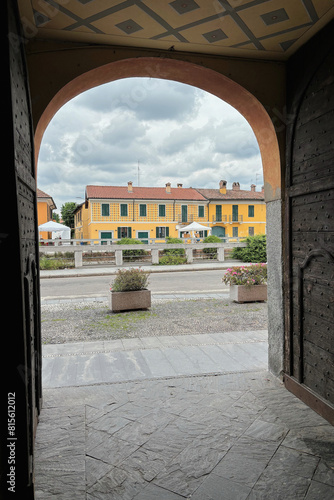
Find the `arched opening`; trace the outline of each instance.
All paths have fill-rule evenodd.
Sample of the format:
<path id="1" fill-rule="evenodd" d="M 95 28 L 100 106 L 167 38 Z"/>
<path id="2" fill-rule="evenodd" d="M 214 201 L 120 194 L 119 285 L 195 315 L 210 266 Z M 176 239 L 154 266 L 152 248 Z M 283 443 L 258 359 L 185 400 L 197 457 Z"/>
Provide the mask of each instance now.
<path id="1" fill-rule="evenodd" d="M 163 72 L 164 62 L 157 61 L 154 76 L 166 79 L 171 79 L 199 87 L 221 98 L 237 109 L 249 122 L 254 132 L 259 144 L 264 170 L 264 177 L 266 201 L 270 204 L 279 200 L 280 192 L 280 173 L 279 150 L 275 132 L 269 117 L 262 105 L 247 92 L 221 75 L 216 75 L 218 81 L 214 82 L 215 74 L 210 71 L 200 78 L 196 71 L 197 67 L 192 66 L 193 76 L 190 71 L 182 73 L 182 64 L 177 63 L 172 70 Z M 38 151 L 42 135 L 47 125 L 57 110 L 69 100 L 83 91 L 103 83 L 117 79 L 132 76 L 138 76 L 139 70 L 135 68 L 136 64 L 132 66 L 126 64 L 122 71 L 118 70 L 118 77 L 110 76 L 112 64 L 108 76 L 101 71 L 100 79 L 93 73 L 87 76 L 87 80 L 81 78 L 69 85 L 56 96 L 55 100 L 50 103 L 37 127 L 36 136 L 36 150 Z M 99 409 L 92 407 L 94 415 L 87 415 L 89 428 L 94 439 L 102 440 L 105 436 L 104 421 L 108 422 L 112 420 L 115 414 L 109 411 L 112 403 L 107 408 Z M 87 463 L 87 469 L 94 468 L 99 460 L 108 461 L 107 456 L 113 444 L 108 441 L 103 450 L 101 441 L 97 443 L 89 441 L 88 445 L 92 448 L 90 455 L 86 457 Z M 129 428 L 123 427 L 112 437 L 114 444 L 121 443 L 125 436 L 123 432 L 133 426 L 140 425 L 153 418 L 151 411 L 142 416 L 142 422 L 129 422 Z M 167 487 L 169 471 L 165 476 L 157 479 L 157 486 Z M 144 66 L 141 76 L 153 76 Z M 144 389 L 138 386 L 137 389 L 144 399 Z M 117 469 L 112 462 L 113 467 L 107 474 L 113 474 Z M 168 431 L 173 431 L 174 427 L 172 422 L 167 427 Z M 181 425 L 185 423 L 184 433 L 188 432 L 187 424 L 181 419 Z M 141 435 L 137 444 L 145 445 Z M 157 427 L 156 431 L 164 433 L 164 429 Z M 92 491 L 101 485 L 91 485 Z M 162 409 L 158 408 L 156 412 L 158 416 Z M 170 398 L 170 391 L 165 398 Z M 146 452 L 145 446 L 140 451 Z M 92 372 L 95 369 L 92 362 Z M 202 68 L 198 68 L 200 74 Z M 171 65 L 169 60 L 167 66 Z M 173 410 L 171 414 L 174 419 Z M 194 410 L 190 409 L 189 413 Z"/>
<path id="2" fill-rule="evenodd" d="M 264 181 L 264 193 L 267 206 L 266 214 L 268 227 L 267 238 L 268 265 L 270 270 L 268 280 L 269 368 L 275 375 L 280 376 L 283 371 L 284 349 L 284 324 L 282 283 L 283 279 L 281 183 L 282 175 L 280 157 L 280 147 L 272 120 L 262 104 L 248 91 L 232 80 L 217 72 L 195 64 L 182 61 L 149 57 L 129 59 L 114 62 L 88 72 L 72 80 L 59 91 L 46 108 L 37 125 L 35 133 L 35 142 L 36 164 L 43 134 L 51 119 L 62 106 L 74 97 L 87 90 L 97 86 L 123 78 L 140 77 L 158 78 L 175 81 L 197 87 L 212 94 L 226 102 L 236 109 L 249 123 L 256 137 L 260 151 L 262 161 Z"/>
<path id="3" fill-rule="evenodd" d="M 79 94 L 96 86 L 119 79 L 133 77 L 147 77 L 173 80 L 200 88 L 222 99 L 240 112 L 251 126 L 258 142 L 261 154 L 264 174 L 265 194 L 266 201 L 280 200 L 281 196 L 281 171 L 279 147 L 275 130 L 272 121 L 263 106 L 252 94 L 230 79 L 219 73 L 191 63 L 166 59 L 144 57 L 140 58 L 114 62 L 91 71 L 73 80 L 57 93 L 45 110 L 38 123 L 35 133 L 35 141 L 36 163 L 38 156 L 41 142 L 45 129 L 56 112 L 68 101 Z"/>

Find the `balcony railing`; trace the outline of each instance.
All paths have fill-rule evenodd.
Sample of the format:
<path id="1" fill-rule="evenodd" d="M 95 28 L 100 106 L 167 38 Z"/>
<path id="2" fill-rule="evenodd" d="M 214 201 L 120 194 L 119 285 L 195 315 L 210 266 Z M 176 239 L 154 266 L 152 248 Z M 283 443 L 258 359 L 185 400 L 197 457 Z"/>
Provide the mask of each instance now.
<path id="1" fill-rule="evenodd" d="M 228 217 L 227 215 L 223 215 L 217 216 L 218 215 L 213 215 L 212 218 L 212 222 L 214 223 L 221 222 L 226 223 L 227 221 L 227 217 Z"/>
<path id="2" fill-rule="evenodd" d="M 243 215 L 237 215 L 239 216 L 233 215 L 229 215 L 229 223 L 242 223 L 243 221 Z"/>
<path id="3" fill-rule="evenodd" d="M 180 224 L 188 224 L 195 221 L 194 216 L 193 214 L 189 214 L 186 216 L 182 216 L 182 214 L 179 214 L 177 220 L 179 225 Z"/>
<path id="4" fill-rule="evenodd" d="M 219 216 L 215 215 L 212 216 L 212 222 L 215 223 L 220 223 L 218 222 L 227 223 L 242 223 L 243 221 L 243 215 L 238 215 L 238 216 L 231 214 L 233 215 L 223 215 Z"/>

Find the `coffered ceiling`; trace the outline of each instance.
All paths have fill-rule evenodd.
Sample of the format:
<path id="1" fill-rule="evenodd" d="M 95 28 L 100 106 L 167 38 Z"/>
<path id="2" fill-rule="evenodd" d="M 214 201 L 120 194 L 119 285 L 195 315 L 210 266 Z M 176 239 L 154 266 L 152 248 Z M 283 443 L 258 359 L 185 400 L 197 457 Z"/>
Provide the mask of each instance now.
<path id="1" fill-rule="evenodd" d="M 334 17 L 334 0 L 329 0 L 18 0 L 22 23 L 27 39 L 43 39 L 101 45 L 113 45 L 233 56 L 284 60 Z"/>

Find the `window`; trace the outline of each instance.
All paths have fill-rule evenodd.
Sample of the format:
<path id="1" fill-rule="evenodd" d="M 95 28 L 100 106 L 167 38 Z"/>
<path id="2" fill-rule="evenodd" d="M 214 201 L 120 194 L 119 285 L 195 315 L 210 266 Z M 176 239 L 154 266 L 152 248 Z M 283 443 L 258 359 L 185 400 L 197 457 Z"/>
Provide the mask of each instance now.
<path id="1" fill-rule="evenodd" d="M 164 238 L 169 236 L 169 227 L 156 227 L 156 238 Z"/>
<path id="2" fill-rule="evenodd" d="M 126 204 L 121 204 L 120 207 L 120 215 L 123 216 L 127 216 L 128 214 L 128 205 Z"/>
<path id="3" fill-rule="evenodd" d="M 101 208 L 101 212 L 102 216 L 109 216 L 110 214 L 110 205 L 108 204 L 102 203 Z"/>
<path id="4" fill-rule="evenodd" d="M 238 237 L 238 227 L 234 227 L 232 228 L 233 232 L 233 237 Z"/>
<path id="5" fill-rule="evenodd" d="M 222 206 L 220 205 L 216 205 L 216 221 L 222 221 Z"/>
<path id="6" fill-rule="evenodd" d="M 131 238 L 132 232 L 132 228 L 130 227 L 118 227 L 117 230 L 117 237 L 118 239 L 125 238 Z"/>
<path id="7" fill-rule="evenodd" d="M 204 206 L 198 206 L 198 217 L 204 217 Z"/>
<path id="8" fill-rule="evenodd" d="M 106 240 L 111 240 L 112 238 L 112 232 L 110 231 L 106 232 L 102 232 L 101 230 L 100 235 L 100 239 L 105 241 L 101 241 L 101 244 L 104 245 L 108 243 Z"/>
<path id="9" fill-rule="evenodd" d="M 249 236 L 254 236 L 254 227 L 250 227 L 249 226 L 248 231 Z"/>
<path id="10" fill-rule="evenodd" d="M 139 207 L 139 215 L 145 217 L 146 217 L 147 213 L 147 211 L 146 204 L 140 204 Z"/>
<path id="11" fill-rule="evenodd" d="M 248 217 L 254 217 L 254 205 L 249 205 L 248 208 Z"/>
<path id="12" fill-rule="evenodd" d="M 159 205 L 159 217 L 164 217 L 166 214 L 166 209 L 165 205 Z"/>
<path id="13" fill-rule="evenodd" d="M 232 221 L 234 222 L 238 222 L 238 205 L 232 205 Z"/>

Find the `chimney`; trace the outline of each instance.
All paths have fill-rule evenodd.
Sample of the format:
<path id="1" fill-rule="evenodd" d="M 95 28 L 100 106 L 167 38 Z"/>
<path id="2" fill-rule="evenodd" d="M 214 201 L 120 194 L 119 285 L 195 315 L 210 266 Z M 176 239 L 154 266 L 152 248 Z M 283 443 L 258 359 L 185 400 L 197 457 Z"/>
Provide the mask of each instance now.
<path id="1" fill-rule="evenodd" d="M 232 190 L 240 190 L 240 186 L 239 182 L 233 182 L 232 186 Z"/>
<path id="2" fill-rule="evenodd" d="M 169 182 L 167 183 L 166 184 L 166 191 L 167 193 L 171 193 L 171 183 Z"/>
<path id="3" fill-rule="evenodd" d="M 178 188 L 182 188 L 182 184 L 180 183 L 178 183 L 177 186 Z"/>
<path id="4" fill-rule="evenodd" d="M 128 184 L 128 192 L 131 193 L 133 192 L 133 185 L 132 181 L 129 181 Z"/>
<path id="5" fill-rule="evenodd" d="M 226 189 L 227 181 L 223 180 L 222 179 L 219 183 L 219 189 L 220 193 L 225 194 L 226 194 Z"/>
<path id="6" fill-rule="evenodd" d="M 251 187 L 251 191 L 255 192 L 256 188 L 256 185 L 252 184 Z"/>

